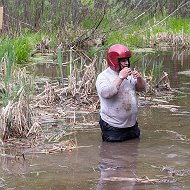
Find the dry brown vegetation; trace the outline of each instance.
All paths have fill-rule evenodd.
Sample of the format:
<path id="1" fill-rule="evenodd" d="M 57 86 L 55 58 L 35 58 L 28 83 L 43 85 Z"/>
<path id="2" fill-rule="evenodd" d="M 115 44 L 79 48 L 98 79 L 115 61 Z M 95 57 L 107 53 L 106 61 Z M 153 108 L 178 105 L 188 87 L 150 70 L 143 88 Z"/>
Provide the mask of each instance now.
<path id="1" fill-rule="evenodd" d="M 162 46 L 164 46 L 164 44 L 168 46 L 174 47 L 178 46 L 179 47 L 185 48 L 190 46 L 190 36 L 188 35 L 183 34 L 185 33 L 174 34 L 167 32 L 160 32 L 155 35 L 157 36 L 152 35 L 150 38 L 150 44 L 154 45 L 158 44 Z"/>
<path id="2" fill-rule="evenodd" d="M 14 137 L 19 138 L 26 137 L 31 127 L 32 127 L 31 114 L 32 113 L 29 107 L 29 105 L 25 96 L 23 92 L 20 93 L 18 102 L 9 101 L 8 105 L 2 110 L 2 116 L 1 114 L 2 119 L 2 123 L 1 124 L 3 128 L 2 135 L 2 139 L 5 140 L 10 139 L 8 138 Z"/>
<path id="3" fill-rule="evenodd" d="M 61 118 L 69 116 L 69 111 L 88 110 L 89 112 L 96 109 L 98 99 L 95 93 L 96 65 L 96 59 L 94 59 L 90 65 L 84 65 L 84 68 L 80 71 L 75 69 L 71 70 L 70 74 L 67 80 L 67 85 L 63 85 L 58 83 L 49 84 L 48 82 L 45 84 L 44 89 L 41 93 L 37 95 L 32 97 L 32 101 L 30 101 L 29 97 L 24 89 L 24 86 L 18 87 L 18 81 L 29 78 L 27 79 L 27 86 L 30 79 L 27 75 L 25 70 L 15 70 L 12 74 L 11 82 L 5 89 L 6 92 L 12 92 L 12 96 L 9 96 L 9 100 L 6 106 L 2 108 L 1 121 L 1 137 L 4 142 L 8 143 L 13 142 L 13 139 L 15 139 L 15 143 L 18 143 L 18 139 L 22 140 L 24 138 L 26 143 L 25 146 L 28 147 L 35 147 L 40 145 L 44 142 L 48 140 L 49 142 L 54 141 L 56 142 L 51 145 L 47 145 L 45 152 L 54 153 L 65 150 L 71 151 L 72 149 L 76 148 L 76 141 L 71 139 L 67 140 L 63 140 L 64 136 L 71 136 L 74 134 L 64 131 L 60 131 L 60 133 L 53 133 L 48 135 L 43 132 L 43 128 L 42 121 L 44 119 L 43 114 L 45 110 L 47 114 L 47 117 L 51 118 L 51 113 L 55 108 L 55 106 L 59 107 L 61 106 L 62 111 L 60 112 L 54 113 L 53 118 Z M 14 90 L 18 88 L 20 90 L 17 93 L 17 98 L 14 98 Z M 82 77 L 79 78 L 76 77 L 76 73 Z M 40 151 L 44 154 L 44 150 L 38 150 L 38 154 Z M 6 62 L 0 66 L 6 66 Z M 22 141 L 19 145 L 23 146 Z"/>

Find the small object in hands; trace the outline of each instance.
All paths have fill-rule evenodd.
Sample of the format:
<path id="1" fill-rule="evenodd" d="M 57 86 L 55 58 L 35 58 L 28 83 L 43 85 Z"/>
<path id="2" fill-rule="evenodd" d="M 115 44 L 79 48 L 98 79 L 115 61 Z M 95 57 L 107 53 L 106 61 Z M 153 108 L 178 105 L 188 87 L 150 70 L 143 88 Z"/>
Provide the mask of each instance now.
<path id="1" fill-rule="evenodd" d="M 133 75 L 129 74 L 131 75 L 130 82 L 131 83 Z M 135 67 L 133 70 L 134 71 L 136 71 Z"/>
<path id="2" fill-rule="evenodd" d="M 131 76 L 132 72 L 131 72 L 127 75 L 130 76 Z M 125 78 L 128 80 L 128 77 Z"/>
<path id="3" fill-rule="evenodd" d="M 130 84 L 132 80 L 132 77 L 134 76 L 130 75 Z"/>

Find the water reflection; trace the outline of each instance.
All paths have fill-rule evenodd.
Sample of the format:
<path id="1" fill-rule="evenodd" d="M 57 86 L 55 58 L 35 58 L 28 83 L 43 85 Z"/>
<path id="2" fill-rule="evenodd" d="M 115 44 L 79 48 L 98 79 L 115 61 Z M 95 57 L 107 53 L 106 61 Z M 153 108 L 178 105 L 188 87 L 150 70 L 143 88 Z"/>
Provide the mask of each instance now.
<path id="1" fill-rule="evenodd" d="M 1 149 L 0 152 L 1 155 L 0 160 L 1 171 L 2 171 L 6 174 L 7 174 L 16 175 L 14 176 L 20 175 L 18 176 L 25 174 L 28 169 L 28 164 L 25 158 L 24 154 L 22 154 L 23 150 L 18 149 L 20 148 L 17 148 L 13 149 Z"/>
<path id="2" fill-rule="evenodd" d="M 138 153 L 139 138 L 134 140 L 132 140 L 120 143 L 114 143 L 102 142 L 100 153 L 100 161 L 99 165 L 100 171 L 100 179 L 98 183 L 97 189 L 100 190 L 113 190 L 117 189 L 122 190 L 127 188 L 128 190 L 132 190 L 135 184 L 135 180 L 129 180 L 136 178 L 136 164 Z"/>

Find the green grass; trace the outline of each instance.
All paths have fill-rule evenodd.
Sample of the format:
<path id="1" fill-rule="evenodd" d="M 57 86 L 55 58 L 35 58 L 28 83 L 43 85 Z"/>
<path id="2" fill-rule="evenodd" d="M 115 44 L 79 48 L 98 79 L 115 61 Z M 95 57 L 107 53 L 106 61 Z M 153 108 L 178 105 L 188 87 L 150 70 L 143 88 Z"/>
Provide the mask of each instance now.
<path id="1" fill-rule="evenodd" d="M 13 47 L 15 54 L 15 62 L 19 64 L 21 64 L 28 63 L 30 59 L 30 54 L 33 49 L 35 49 L 36 44 L 41 42 L 40 41 L 43 39 L 48 38 L 46 34 L 44 33 L 27 33 L 23 35 L 15 38 L 1 37 L 0 40 L 0 60 L 8 50 L 9 45 L 11 45 Z"/>
<path id="2" fill-rule="evenodd" d="M 190 34 L 190 19 L 179 18 L 177 19 L 173 18 L 169 18 L 167 21 L 167 25 L 166 23 L 167 29 L 168 29 L 172 31 L 174 32 L 172 33 L 178 33 L 182 32 L 182 29 L 184 33 L 189 34 Z"/>
<path id="3" fill-rule="evenodd" d="M 27 38 L 25 37 L 19 37 L 15 39 L 14 38 L 13 43 L 14 47 L 16 56 L 16 62 L 20 64 L 20 63 L 24 63 L 28 62 L 30 56 L 30 52 L 32 48 L 30 45 L 30 44 Z"/>

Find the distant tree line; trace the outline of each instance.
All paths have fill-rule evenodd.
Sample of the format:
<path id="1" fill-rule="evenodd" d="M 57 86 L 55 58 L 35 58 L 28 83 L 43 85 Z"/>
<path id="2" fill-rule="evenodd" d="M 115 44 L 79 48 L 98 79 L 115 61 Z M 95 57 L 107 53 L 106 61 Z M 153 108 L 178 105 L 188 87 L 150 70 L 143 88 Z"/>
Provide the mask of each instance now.
<path id="1" fill-rule="evenodd" d="M 120 13 L 119 9 L 126 10 L 126 14 L 122 16 L 135 15 L 137 18 L 137 13 L 140 15 L 148 12 L 150 16 L 160 15 L 164 17 L 171 14 L 176 17 L 190 18 L 190 1 L 186 0 L 155 0 L 157 1 L 149 0 L 0 0 L 0 6 L 4 6 L 4 19 L 3 32 L 7 32 L 14 35 L 20 33 L 23 29 L 36 32 L 40 30 L 48 32 L 51 32 L 55 30 L 59 31 L 62 30 L 66 33 L 68 32 L 68 27 L 75 29 L 82 24 L 83 20 L 87 18 L 90 18 L 96 22 L 97 16 L 102 14 L 103 10 L 106 12 L 111 9 L 116 10 L 114 14 Z M 132 18 L 132 16 L 128 19 Z"/>

